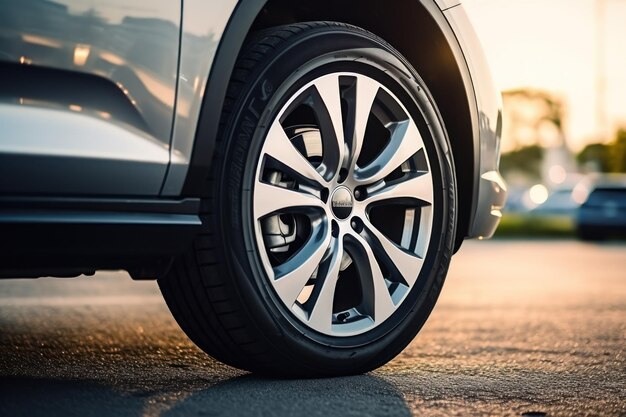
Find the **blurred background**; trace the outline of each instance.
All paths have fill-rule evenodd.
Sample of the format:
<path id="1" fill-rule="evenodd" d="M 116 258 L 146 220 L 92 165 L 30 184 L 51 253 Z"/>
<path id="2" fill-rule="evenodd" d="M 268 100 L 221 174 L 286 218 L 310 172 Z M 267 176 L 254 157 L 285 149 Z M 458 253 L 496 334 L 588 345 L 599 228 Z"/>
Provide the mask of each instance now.
<path id="1" fill-rule="evenodd" d="M 495 80 L 503 91 L 504 117 L 501 169 L 509 185 L 510 196 L 495 240 L 465 242 L 453 259 L 443 291 L 429 320 L 405 351 L 384 367 L 362 376 L 308 381 L 259 378 L 221 364 L 201 352 L 176 325 L 154 281 L 133 282 L 124 271 L 100 271 L 94 276 L 75 279 L 0 280 L 0 416 L 160 416 L 237 415 L 378 416 L 626 416 L 624 373 L 626 366 L 626 241 L 580 242 L 625 237 L 626 224 L 626 52 L 626 0 L 462 0 L 486 51 Z"/>
<path id="2" fill-rule="evenodd" d="M 590 240 L 625 236 L 626 222 L 626 56 L 623 52 L 626 39 L 626 0 L 621 0 L 465 0 L 464 4 L 482 42 L 496 82 L 503 92 L 504 114 L 501 170 L 509 186 L 509 199 L 497 236 L 575 236 Z"/>

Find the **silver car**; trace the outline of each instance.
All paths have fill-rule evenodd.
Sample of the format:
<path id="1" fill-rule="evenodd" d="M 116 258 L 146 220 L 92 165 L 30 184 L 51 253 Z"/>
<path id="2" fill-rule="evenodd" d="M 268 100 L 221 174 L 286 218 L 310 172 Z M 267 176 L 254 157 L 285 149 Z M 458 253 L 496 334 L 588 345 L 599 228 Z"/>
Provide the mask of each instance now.
<path id="1" fill-rule="evenodd" d="M 260 373 L 293 376 L 330 376 L 366 372 L 390 361 L 414 338 L 435 306 L 452 256 L 466 238 L 489 238 L 497 226 L 507 190 L 498 172 L 501 118 L 499 93 L 493 87 L 480 45 L 459 0 L 133 0 L 0 0 L 0 277 L 78 276 L 104 269 L 124 269 L 135 279 L 157 279 L 168 306 L 184 331 L 204 351 L 227 364 Z"/>

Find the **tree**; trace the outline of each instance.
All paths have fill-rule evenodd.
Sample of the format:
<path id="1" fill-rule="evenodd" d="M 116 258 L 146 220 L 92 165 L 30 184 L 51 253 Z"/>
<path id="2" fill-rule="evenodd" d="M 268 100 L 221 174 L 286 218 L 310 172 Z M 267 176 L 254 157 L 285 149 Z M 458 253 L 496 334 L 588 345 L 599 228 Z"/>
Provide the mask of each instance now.
<path id="1" fill-rule="evenodd" d="M 500 168 L 505 178 L 511 183 L 526 183 L 530 180 L 549 183 L 550 179 L 549 172 L 556 164 L 567 172 L 572 172 L 576 170 L 574 159 L 566 144 L 566 136 L 562 126 L 565 116 L 565 106 L 559 98 L 546 91 L 527 89 L 519 89 L 504 92 L 503 151 Z"/>
<path id="2" fill-rule="evenodd" d="M 619 129 L 616 136 L 615 141 L 612 143 L 609 158 L 610 156 L 610 167 L 612 172 L 626 173 L 626 129 Z"/>
<path id="3" fill-rule="evenodd" d="M 503 146 L 505 151 L 519 149 L 526 146 L 537 145 L 544 147 L 566 147 L 566 139 L 563 129 L 563 122 L 565 115 L 565 107 L 560 99 L 545 91 L 529 89 L 518 89 L 503 92 L 504 110 L 504 130 L 503 134 L 505 142 Z"/>
<path id="4" fill-rule="evenodd" d="M 541 180 L 541 169 L 543 158 L 543 149 L 537 145 L 532 145 L 519 148 L 511 152 L 502 154 L 500 162 L 500 170 L 505 178 L 511 178 L 516 174 L 520 174 L 527 178 L 534 180 Z"/>
<path id="5" fill-rule="evenodd" d="M 586 147 L 576 156 L 577 161 L 583 170 L 589 172 L 610 172 L 609 145 L 597 143 L 586 145 Z"/>
<path id="6" fill-rule="evenodd" d="M 610 173 L 626 173 L 626 129 L 619 129 L 614 140 L 608 144 L 595 143 L 586 146 L 577 156 L 577 160 L 583 169 L 590 171 Z"/>

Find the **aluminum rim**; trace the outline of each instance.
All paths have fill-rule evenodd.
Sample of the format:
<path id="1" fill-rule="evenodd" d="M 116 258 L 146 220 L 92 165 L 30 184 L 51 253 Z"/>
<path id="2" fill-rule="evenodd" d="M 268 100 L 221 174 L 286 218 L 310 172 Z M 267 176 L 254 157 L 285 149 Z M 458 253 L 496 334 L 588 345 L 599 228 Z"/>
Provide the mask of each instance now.
<path id="1" fill-rule="evenodd" d="M 341 72 L 320 76 L 297 91 L 280 110 L 270 125 L 258 160 L 252 196 L 255 235 L 263 268 L 280 302 L 306 326 L 325 335 L 343 337 L 361 334 L 379 326 L 397 310 L 417 281 L 429 244 L 433 220 L 433 181 L 427 152 L 416 124 L 405 107 L 391 91 L 374 79 L 358 73 Z"/>

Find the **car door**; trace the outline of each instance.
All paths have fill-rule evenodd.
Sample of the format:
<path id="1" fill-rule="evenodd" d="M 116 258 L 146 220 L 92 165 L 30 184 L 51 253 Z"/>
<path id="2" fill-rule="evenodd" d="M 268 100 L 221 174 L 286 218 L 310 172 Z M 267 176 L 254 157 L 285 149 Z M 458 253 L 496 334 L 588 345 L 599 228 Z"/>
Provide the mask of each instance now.
<path id="1" fill-rule="evenodd" d="M 170 161 L 170 143 L 176 94 L 181 14 L 181 0 L 0 0 L 0 195 L 42 195 L 158 196 Z"/>

